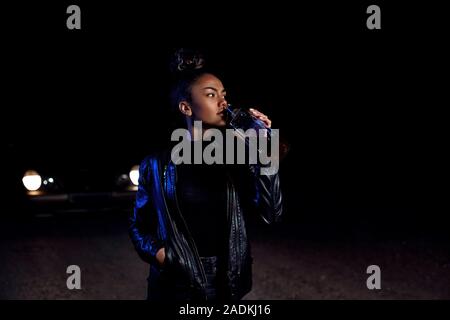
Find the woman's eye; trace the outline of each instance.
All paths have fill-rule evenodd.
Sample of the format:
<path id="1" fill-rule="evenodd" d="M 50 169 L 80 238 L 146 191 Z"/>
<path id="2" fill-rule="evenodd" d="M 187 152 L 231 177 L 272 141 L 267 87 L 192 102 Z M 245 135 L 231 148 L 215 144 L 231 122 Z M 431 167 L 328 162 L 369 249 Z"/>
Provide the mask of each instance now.
<path id="1" fill-rule="evenodd" d="M 207 96 L 209 97 L 213 97 L 216 95 L 213 93 L 208 93 Z"/>

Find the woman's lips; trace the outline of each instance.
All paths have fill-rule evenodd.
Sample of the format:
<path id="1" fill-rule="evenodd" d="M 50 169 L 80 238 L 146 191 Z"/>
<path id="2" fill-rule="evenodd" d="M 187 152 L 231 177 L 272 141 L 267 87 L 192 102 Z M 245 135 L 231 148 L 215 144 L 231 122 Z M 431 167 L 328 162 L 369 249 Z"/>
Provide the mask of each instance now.
<path id="1" fill-rule="evenodd" d="M 223 120 L 226 122 L 228 121 L 228 117 L 229 115 L 227 111 L 226 113 L 226 110 L 221 111 L 223 112 L 218 113 L 222 119 Z"/>

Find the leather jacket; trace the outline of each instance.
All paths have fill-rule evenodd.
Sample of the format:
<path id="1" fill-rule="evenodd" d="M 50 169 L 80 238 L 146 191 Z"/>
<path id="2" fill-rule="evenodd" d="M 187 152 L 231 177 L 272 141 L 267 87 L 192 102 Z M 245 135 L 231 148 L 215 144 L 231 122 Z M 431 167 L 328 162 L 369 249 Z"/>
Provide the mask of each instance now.
<path id="1" fill-rule="evenodd" d="M 176 166 L 170 159 L 170 152 L 163 152 L 153 156 L 149 156 L 142 161 L 139 171 L 139 185 L 136 197 L 135 206 L 129 218 L 129 233 L 135 248 L 141 259 L 150 264 L 150 277 L 160 276 L 164 273 L 178 285 L 182 285 L 190 290 L 190 298 L 197 300 L 206 300 L 205 289 L 206 276 L 195 245 L 179 207 L 176 195 Z M 257 211 L 268 225 L 278 221 L 282 213 L 282 198 L 278 173 L 271 175 L 259 175 L 259 165 L 248 165 L 244 167 L 248 174 L 248 179 L 243 182 L 242 177 L 228 175 L 227 190 L 227 204 L 228 238 L 229 248 L 227 254 L 226 280 L 227 297 L 232 300 L 239 300 L 252 289 L 252 258 L 244 220 L 244 210 Z M 156 253 L 161 247 L 165 248 L 165 260 L 162 268 L 156 259 Z M 249 200 L 250 206 L 244 205 L 244 200 Z M 240 188 L 245 183 L 250 188 Z"/>

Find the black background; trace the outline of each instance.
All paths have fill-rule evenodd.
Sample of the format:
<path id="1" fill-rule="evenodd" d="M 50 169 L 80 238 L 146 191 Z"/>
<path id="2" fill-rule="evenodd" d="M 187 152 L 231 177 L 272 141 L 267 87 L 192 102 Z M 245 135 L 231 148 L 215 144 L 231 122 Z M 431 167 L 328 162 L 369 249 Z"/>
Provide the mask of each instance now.
<path id="1" fill-rule="evenodd" d="M 382 30 L 366 29 L 366 7 L 372 3 L 342 3 L 247 2 L 243 4 L 228 2 L 151 3 L 70 1 L 7 4 L 2 9 L 3 58 L 2 147 L 6 152 L 6 166 L 13 167 L 21 162 L 44 158 L 50 162 L 61 161 L 69 168 L 81 156 L 94 160 L 130 158 L 137 161 L 165 142 L 170 133 L 170 118 L 166 99 L 168 75 L 167 57 L 175 48 L 185 46 L 201 48 L 223 79 L 229 93 L 229 101 L 235 105 L 254 106 L 271 116 L 274 128 L 278 128 L 291 145 L 290 154 L 281 165 L 287 222 L 315 222 L 333 225 L 338 222 L 348 230 L 363 224 L 382 234 L 427 232 L 436 237 L 445 236 L 449 225 L 446 218 L 443 164 L 444 144 L 442 108 L 446 105 L 439 97 L 447 91 L 446 58 L 444 20 L 438 15 L 444 11 L 435 4 L 389 3 L 377 2 L 382 12 Z M 66 29 L 66 7 L 77 3 L 81 8 L 82 30 Z"/>

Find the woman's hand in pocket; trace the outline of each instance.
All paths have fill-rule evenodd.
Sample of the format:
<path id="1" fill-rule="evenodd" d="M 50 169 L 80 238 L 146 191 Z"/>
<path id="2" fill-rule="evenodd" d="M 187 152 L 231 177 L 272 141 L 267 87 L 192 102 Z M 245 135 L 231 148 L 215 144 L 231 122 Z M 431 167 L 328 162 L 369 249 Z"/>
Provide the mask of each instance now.
<path id="1" fill-rule="evenodd" d="M 156 255 L 156 259 L 161 267 L 164 266 L 165 256 L 165 248 L 163 248 L 165 247 L 161 248 L 157 251 Z"/>

